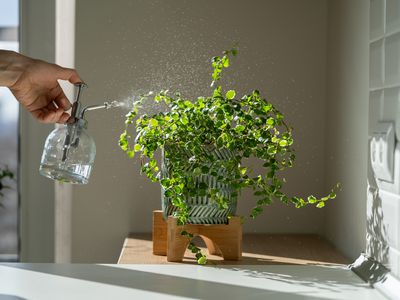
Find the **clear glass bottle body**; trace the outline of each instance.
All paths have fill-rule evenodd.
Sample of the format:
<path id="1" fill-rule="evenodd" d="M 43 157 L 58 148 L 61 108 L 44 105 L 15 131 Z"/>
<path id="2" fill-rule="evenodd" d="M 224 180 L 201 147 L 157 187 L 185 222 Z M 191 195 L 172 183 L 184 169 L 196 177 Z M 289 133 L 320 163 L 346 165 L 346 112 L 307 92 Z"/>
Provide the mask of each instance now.
<path id="1" fill-rule="evenodd" d="M 41 160 L 39 171 L 43 176 L 59 181 L 75 184 L 87 184 L 91 173 L 96 153 L 96 147 L 93 138 L 87 132 L 87 121 L 80 119 L 75 123 L 61 126 L 53 130 L 49 135 L 46 140 Z"/>

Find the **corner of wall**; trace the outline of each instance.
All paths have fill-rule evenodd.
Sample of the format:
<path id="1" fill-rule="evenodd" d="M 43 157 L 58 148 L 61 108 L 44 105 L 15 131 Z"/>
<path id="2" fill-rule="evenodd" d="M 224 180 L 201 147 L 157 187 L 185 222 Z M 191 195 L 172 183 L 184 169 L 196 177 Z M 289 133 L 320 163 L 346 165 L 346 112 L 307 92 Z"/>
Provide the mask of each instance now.
<path id="1" fill-rule="evenodd" d="M 328 124 L 326 132 L 327 139 L 326 150 L 326 183 L 327 189 L 339 181 L 342 185 L 342 190 L 328 208 L 325 235 L 344 255 L 351 259 L 356 259 L 365 248 L 367 188 L 368 116 L 369 37 L 369 1 L 328 0 L 327 57 L 328 62 L 327 73 L 327 116 Z"/>

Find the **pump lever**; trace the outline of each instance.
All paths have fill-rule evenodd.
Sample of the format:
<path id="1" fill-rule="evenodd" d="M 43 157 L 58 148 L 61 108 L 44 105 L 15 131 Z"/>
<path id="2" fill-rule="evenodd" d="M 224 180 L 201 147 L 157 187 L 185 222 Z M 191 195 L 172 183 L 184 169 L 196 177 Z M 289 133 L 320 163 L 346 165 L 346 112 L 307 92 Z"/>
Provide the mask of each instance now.
<path id="1" fill-rule="evenodd" d="M 81 103 L 80 98 L 82 94 L 83 90 L 83 88 L 85 88 L 88 86 L 84 83 L 78 83 L 74 85 L 78 88 L 78 89 L 76 97 L 74 103 L 72 104 L 71 115 L 71 116 L 67 122 L 69 124 L 77 122 L 78 118 L 80 117 L 81 111 Z"/>
<path id="2" fill-rule="evenodd" d="M 83 83 L 79 83 L 75 85 L 78 89 L 77 91 L 76 98 L 72 106 L 71 116 L 67 122 L 67 129 L 66 136 L 64 141 L 62 159 L 63 163 L 67 160 L 68 156 L 68 152 L 71 147 L 77 148 L 79 144 L 80 131 L 78 128 L 77 123 L 84 119 L 85 112 L 102 108 L 106 109 L 123 106 L 123 103 L 118 101 L 105 102 L 99 105 L 90 105 L 82 108 L 80 98 L 82 94 L 83 88 L 87 87 L 87 85 Z"/>
<path id="3" fill-rule="evenodd" d="M 81 105 L 80 98 L 84 87 L 88 86 L 84 83 L 78 83 L 74 85 L 78 88 L 75 100 L 72 106 L 71 113 L 71 115 L 67 122 L 67 131 L 66 136 L 64 141 L 63 150 L 62 161 L 64 162 L 66 161 L 68 152 L 71 145 L 74 146 L 74 143 L 78 144 L 79 141 L 73 141 L 77 138 L 75 138 L 76 132 L 76 126 L 72 126 L 78 121 L 81 110 Z"/>

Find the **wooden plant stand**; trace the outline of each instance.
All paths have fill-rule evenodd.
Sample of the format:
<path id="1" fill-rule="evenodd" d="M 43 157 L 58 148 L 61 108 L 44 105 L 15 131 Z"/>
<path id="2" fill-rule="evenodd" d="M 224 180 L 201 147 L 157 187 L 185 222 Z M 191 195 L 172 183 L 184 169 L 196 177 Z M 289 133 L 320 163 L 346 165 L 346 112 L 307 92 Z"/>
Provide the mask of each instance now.
<path id="1" fill-rule="evenodd" d="M 189 242 L 188 237 L 180 235 L 182 230 L 192 233 L 195 236 L 200 236 L 204 241 L 210 255 L 220 255 L 226 260 L 240 260 L 242 255 L 242 225 L 239 217 L 231 217 L 228 224 L 203 224 L 195 225 L 189 224 L 182 226 L 177 226 L 177 218 L 170 216 L 166 222 L 163 218 L 163 211 L 157 210 L 153 212 L 153 254 L 167 256 L 167 261 L 172 262 L 181 262 L 183 258 Z"/>

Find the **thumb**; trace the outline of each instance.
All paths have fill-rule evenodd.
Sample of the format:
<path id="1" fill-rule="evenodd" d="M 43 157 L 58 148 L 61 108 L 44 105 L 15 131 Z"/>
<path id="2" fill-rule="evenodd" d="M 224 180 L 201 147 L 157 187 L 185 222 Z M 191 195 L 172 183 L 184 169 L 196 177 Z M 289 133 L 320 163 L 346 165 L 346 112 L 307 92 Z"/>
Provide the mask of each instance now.
<path id="1" fill-rule="evenodd" d="M 57 74 L 56 74 L 58 79 L 67 80 L 71 83 L 74 84 L 78 83 L 82 83 L 83 81 L 80 77 L 76 70 L 75 69 L 60 67 L 62 66 L 57 66 Z"/>

